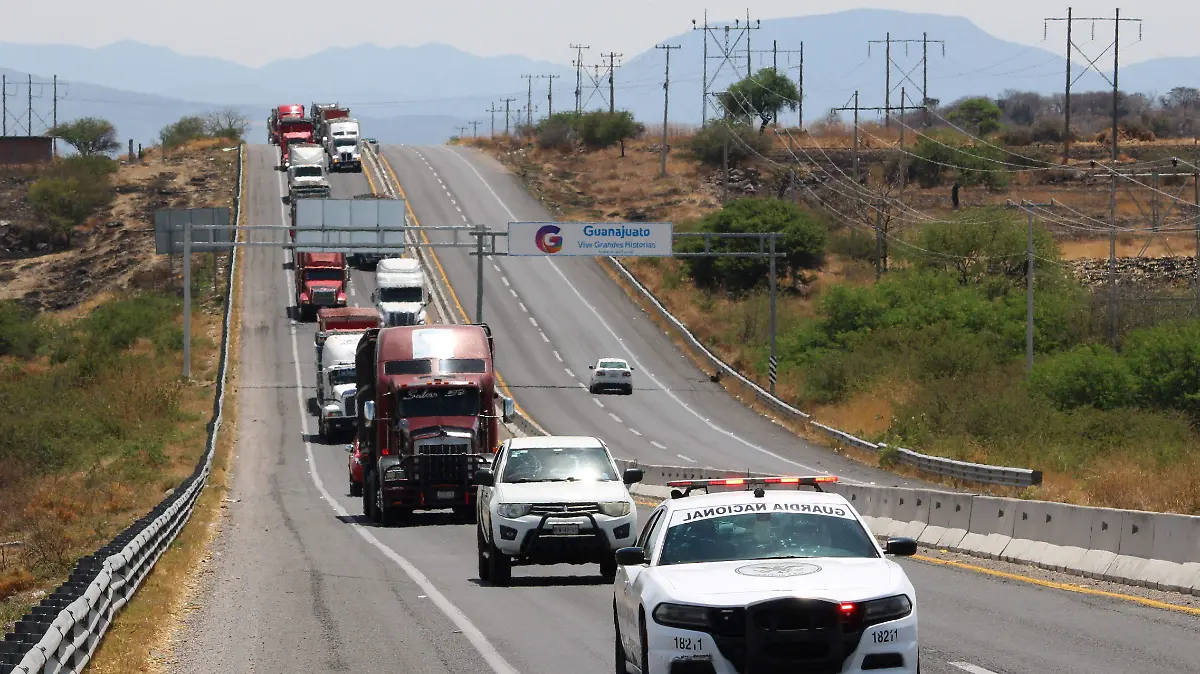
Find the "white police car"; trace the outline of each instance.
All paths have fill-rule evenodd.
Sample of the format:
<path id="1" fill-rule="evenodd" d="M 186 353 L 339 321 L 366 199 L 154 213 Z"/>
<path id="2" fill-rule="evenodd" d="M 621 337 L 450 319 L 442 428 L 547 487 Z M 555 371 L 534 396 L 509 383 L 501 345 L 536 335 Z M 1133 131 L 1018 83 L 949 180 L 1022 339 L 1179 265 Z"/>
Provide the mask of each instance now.
<path id="1" fill-rule="evenodd" d="M 646 674 L 732 674 L 758 672 L 919 672 L 916 593 L 901 567 L 884 555 L 914 555 L 917 543 L 910 539 L 891 539 L 882 548 L 848 502 L 840 495 L 821 492 L 820 484 L 838 481 L 835 476 L 678 481 L 669 484 L 679 488 L 649 516 L 635 546 L 618 550 L 614 602 L 616 671 Z M 691 490 L 702 487 L 710 493 L 690 496 Z M 714 487 L 734 487 L 738 490 L 715 493 Z M 816 487 L 816 491 L 799 491 L 802 486 Z"/>

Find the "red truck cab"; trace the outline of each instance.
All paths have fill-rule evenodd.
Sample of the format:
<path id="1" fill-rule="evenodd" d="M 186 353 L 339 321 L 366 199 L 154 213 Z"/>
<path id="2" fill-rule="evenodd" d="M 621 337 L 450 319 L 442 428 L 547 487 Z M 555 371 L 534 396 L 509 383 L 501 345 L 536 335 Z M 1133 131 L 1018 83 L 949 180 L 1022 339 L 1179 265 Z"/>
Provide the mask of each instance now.
<path id="1" fill-rule="evenodd" d="M 286 169 L 288 165 L 289 146 L 293 144 L 313 142 L 314 126 L 311 119 L 304 117 L 297 118 L 280 118 L 279 123 L 279 129 L 281 160 L 281 167 Z"/>
<path id="2" fill-rule="evenodd" d="M 499 418 L 495 411 L 496 394 L 493 366 L 494 342 L 487 324 L 465 325 L 403 326 L 369 330 L 359 342 L 355 364 L 358 392 L 358 439 L 364 480 L 363 495 L 364 513 L 382 525 L 415 511 L 452 508 L 459 517 L 474 519 L 474 471 L 489 464 L 499 444 Z M 504 420 L 511 414 L 512 401 L 504 398 Z"/>
<path id="3" fill-rule="evenodd" d="M 343 307 L 347 305 L 346 286 L 347 267 L 344 253 L 298 253 L 296 257 L 295 270 L 297 305 L 302 320 L 310 320 L 321 307 Z"/>
<path id="4" fill-rule="evenodd" d="M 280 105 L 273 109 L 268 120 L 268 135 L 270 144 L 280 144 L 279 127 L 279 121 L 282 119 L 295 119 L 304 117 L 304 106 L 299 104 L 285 104 Z"/>

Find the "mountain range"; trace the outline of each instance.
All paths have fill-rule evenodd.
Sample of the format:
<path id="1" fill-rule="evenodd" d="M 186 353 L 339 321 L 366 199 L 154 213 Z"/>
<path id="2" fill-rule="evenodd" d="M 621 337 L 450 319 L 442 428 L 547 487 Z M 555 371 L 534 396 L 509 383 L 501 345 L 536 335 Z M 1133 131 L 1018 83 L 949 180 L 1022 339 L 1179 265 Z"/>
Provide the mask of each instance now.
<path id="1" fill-rule="evenodd" d="M 531 91 L 522 75 L 555 75 L 554 110 L 573 109 L 576 72 L 573 67 L 515 56 L 480 57 L 446 45 L 386 48 L 372 45 L 338 46 L 308 57 L 280 60 L 255 69 L 217 58 L 185 56 L 164 48 L 125 41 L 94 49 L 74 46 L 0 43 L 0 66 L 9 76 L 9 98 L 5 106 L 10 120 L 24 115 L 26 73 L 35 77 L 35 131 L 48 108 L 51 74 L 60 80 L 59 119 L 95 114 L 113 120 L 123 136 L 150 144 L 161 127 L 183 115 L 226 106 L 238 107 L 255 123 L 250 140 L 259 142 L 270 106 L 286 102 L 337 101 L 348 106 L 363 123 L 364 134 L 384 142 L 439 143 L 471 120 L 480 120 L 481 131 L 491 128 L 490 106 L 498 105 L 497 125 L 504 124 L 504 98 L 512 98 L 510 113 L 524 106 Z M 772 65 L 771 47 L 778 45 L 778 66 L 798 78 L 798 48 L 804 47 L 804 112 L 806 123 L 825 116 L 831 107 L 846 106 L 858 89 L 863 107 L 882 106 L 885 101 L 885 46 L 867 40 L 929 40 L 928 77 L 930 97 L 946 102 L 969 95 L 995 95 L 1009 88 L 1050 93 L 1062 91 L 1065 64 L 1059 37 L 1023 45 L 995 38 L 965 18 L 879 10 L 851 10 L 837 13 L 762 21 L 761 28 L 749 32 L 754 69 Z M 672 53 L 670 118 L 673 123 L 696 124 L 702 117 L 704 32 L 687 29 L 663 41 L 682 47 Z M 616 105 L 644 120 L 662 119 L 664 51 L 651 48 L 624 61 L 615 70 Z M 1200 85 L 1200 58 L 1165 58 L 1121 67 L 1122 90 L 1161 94 L 1176 86 Z M 719 28 L 708 35 L 710 91 L 719 91 L 746 74 L 746 32 L 730 30 L 733 58 L 722 57 L 725 33 Z M 892 45 L 892 105 L 899 105 L 901 86 L 911 104 L 920 103 L 922 44 L 912 41 Z M 591 69 L 583 77 L 582 95 L 588 109 L 608 107 L 608 73 Z M 1077 91 L 1111 88 L 1105 76 L 1085 70 L 1086 62 L 1073 62 Z M 544 116 L 548 106 L 546 78 L 532 81 L 535 116 Z M 1102 52 L 1101 41 L 1082 46 L 1093 57 Z M 1123 45 L 1125 58 L 1136 57 L 1136 44 Z M 1107 56 L 1098 64 L 1107 76 L 1112 65 Z"/>

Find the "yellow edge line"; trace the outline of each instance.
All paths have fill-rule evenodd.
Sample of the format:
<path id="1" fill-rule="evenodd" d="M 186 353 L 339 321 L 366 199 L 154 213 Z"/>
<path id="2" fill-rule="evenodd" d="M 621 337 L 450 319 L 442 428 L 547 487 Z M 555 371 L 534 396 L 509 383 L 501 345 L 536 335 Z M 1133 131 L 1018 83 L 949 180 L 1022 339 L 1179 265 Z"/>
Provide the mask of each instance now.
<path id="1" fill-rule="evenodd" d="M 363 174 L 368 181 L 371 191 L 373 195 L 377 195 L 378 193 L 376 186 L 370 175 L 371 173 L 369 164 L 367 162 L 363 162 Z"/>
<path id="2" fill-rule="evenodd" d="M 418 228 L 422 227 L 415 213 L 394 170 L 381 151 L 375 155 L 380 159 L 391 177 L 401 196 L 405 201 L 408 214 Z M 428 250 L 443 281 L 464 321 L 469 323 L 470 319 L 466 311 L 461 304 L 433 248 L 429 248 Z M 496 379 L 506 396 L 513 399 L 515 408 L 523 415 L 537 423 L 529 414 L 522 409 L 498 370 L 495 370 Z M 420 234 L 423 242 L 428 244 L 430 242 L 425 232 L 421 230 Z"/>
<path id="3" fill-rule="evenodd" d="M 1200 616 L 1200 608 L 1184 606 L 1162 602 L 1146 598 L 1094 589 L 1072 584 L 1056 582 L 989 569 L 966 563 L 948 560 L 943 560 L 920 555 L 914 555 L 913 559 L 928 563 L 962 569 L 992 576 L 1036 585 L 1049 588 L 1089 595 L 1128 601 L 1154 608 L 1180 612 Z"/>
<path id="4" fill-rule="evenodd" d="M 912 559 L 927 563 L 943 566 L 947 566 L 1009 580 L 1027 583 L 1044 587 L 1083 594 L 1127 601 L 1144 605 L 1149 607 L 1200 616 L 1200 608 L 1162 602 L 1146 598 L 1094 589 L 1072 584 L 1045 580 L 986 568 L 967 563 L 949 560 L 943 560 L 922 555 L 914 555 Z M 635 498 L 635 502 L 639 505 L 650 507 L 656 507 L 661 503 Z"/>

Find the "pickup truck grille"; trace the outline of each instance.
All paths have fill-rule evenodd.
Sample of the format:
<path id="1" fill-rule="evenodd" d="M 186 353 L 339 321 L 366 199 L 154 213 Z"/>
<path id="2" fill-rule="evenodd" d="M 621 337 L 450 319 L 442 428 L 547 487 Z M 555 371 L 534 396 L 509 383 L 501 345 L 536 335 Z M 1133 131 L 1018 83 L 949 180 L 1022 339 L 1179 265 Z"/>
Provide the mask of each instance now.
<path id="1" fill-rule="evenodd" d="M 587 514 L 596 514 L 600 513 L 598 503 L 550 503 L 548 504 L 534 504 L 530 511 L 532 515 L 560 514 L 565 513 L 584 515 Z"/>
<path id="2" fill-rule="evenodd" d="M 470 457 L 465 453 L 470 452 L 470 447 L 462 445 L 427 445 L 418 447 L 419 454 L 427 458 L 420 461 L 419 470 L 426 484 L 460 484 L 464 482 L 470 469 Z"/>

